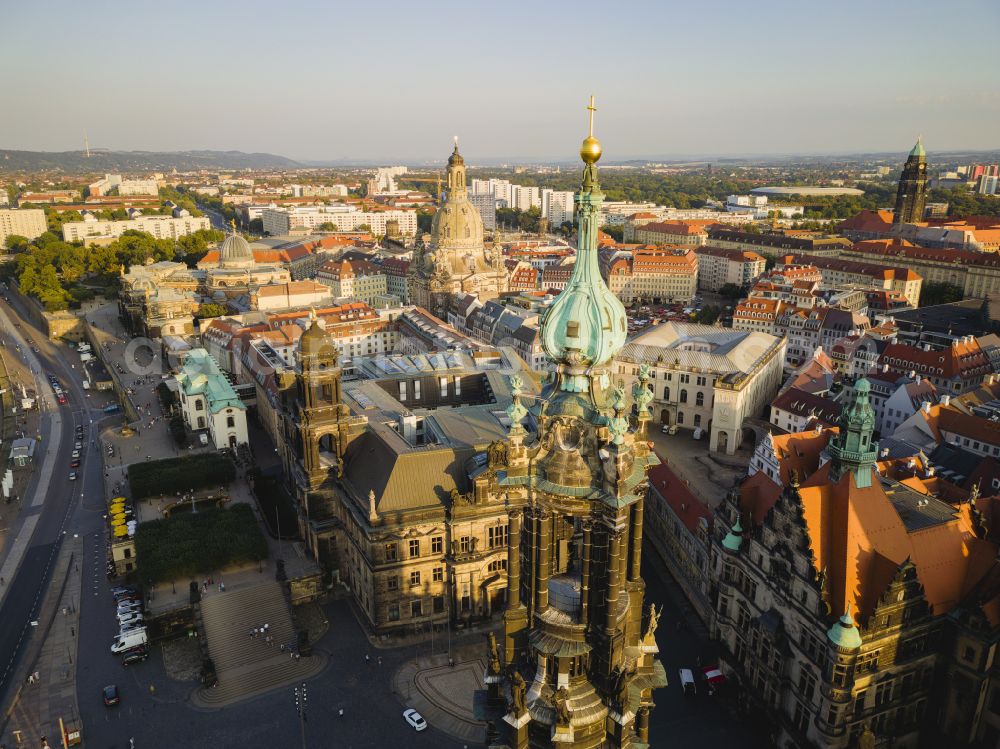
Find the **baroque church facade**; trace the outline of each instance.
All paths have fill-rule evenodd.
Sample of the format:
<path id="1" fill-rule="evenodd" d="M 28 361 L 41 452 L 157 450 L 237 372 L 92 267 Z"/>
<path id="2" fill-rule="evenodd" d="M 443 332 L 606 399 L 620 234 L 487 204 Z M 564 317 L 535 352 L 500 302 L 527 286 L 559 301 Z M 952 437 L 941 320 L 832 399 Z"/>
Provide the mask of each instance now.
<path id="1" fill-rule="evenodd" d="M 571 280 L 546 317 L 541 336 L 554 373 L 543 382 L 513 353 L 502 353 L 496 365 L 453 369 L 451 374 L 410 372 L 384 381 L 343 383 L 336 350 L 315 319 L 301 339 L 300 365 L 277 385 L 285 439 L 279 450 L 298 503 L 301 530 L 313 555 L 348 585 L 373 634 L 411 633 L 449 622 L 460 627 L 478 619 L 503 616 L 503 639 L 489 638 L 486 697 L 503 728 L 487 738 L 492 747 L 592 749 L 648 746 L 653 689 L 667 685 L 656 642 L 658 612 L 644 604 L 645 585 L 640 574 L 647 471 L 658 462 L 647 438 L 651 392 L 645 367 L 628 400 L 624 385 L 613 381 L 609 365 L 627 337 L 626 311 L 601 279 L 597 250 L 601 194 L 596 167 L 602 148 L 591 132 L 580 151 L 586 167 L 577 203 L 580 225 L 578 258 Z M 449 163 L 450 209 L 439 214 L 429 265 L 445 280 L 479 275 L 486 293 L 499 293 L 501 273 L 478 253 L 482 225 L 477 215 L 463 213 L 464 165 L 457 149 Z"/>
<path id="2" fill-rule="evenodd" d="M 442 319 L 447 319 L 447 313 L 459 296 L 466 294 L 476 294 L 482 302 L 495 298 L 507 289 L 507 275 L 498 249 L 488 253 L 485 248 L 483 222 L 478 210 L 468 199 L 465 163 L 456 143 L 453 152 L 447 162 L 447 197 L 433 218 L 429 246 L 419 248 L 407 278 L 411 303 L 428 310 Z"/>

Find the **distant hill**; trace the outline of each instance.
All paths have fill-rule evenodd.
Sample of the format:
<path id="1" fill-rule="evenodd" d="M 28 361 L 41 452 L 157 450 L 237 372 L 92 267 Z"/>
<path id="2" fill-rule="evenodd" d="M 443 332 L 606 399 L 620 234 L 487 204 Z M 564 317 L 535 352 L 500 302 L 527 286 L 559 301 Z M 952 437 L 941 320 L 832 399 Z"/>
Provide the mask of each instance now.
<path id="1" fill-rule="evenodd" d="M 7 171 L 117 172 L 156 171 L 180 170 L 187 171 L 203 169 L 290 168 L 301 167 L 300 163 L 281 156 L 264 153 L 246 153 L 238 151 L 206 151 L 157 152 L 135 151 L 92 151 L 89 159 L 83 151 L 52 152 L 21 151 L 0 149 L 0 172 Z"/>

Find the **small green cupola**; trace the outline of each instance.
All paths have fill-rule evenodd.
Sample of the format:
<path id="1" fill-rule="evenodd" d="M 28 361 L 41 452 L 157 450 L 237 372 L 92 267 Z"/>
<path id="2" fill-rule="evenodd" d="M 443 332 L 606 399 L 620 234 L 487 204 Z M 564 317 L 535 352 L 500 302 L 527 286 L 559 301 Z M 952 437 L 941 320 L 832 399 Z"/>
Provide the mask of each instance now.
<path id="1" fill-rule="evenodd" d="M 729 532 L 724 538 L 722 542 L 723 547 L 734 553 L 739 551 L 742 543 L 743 535 L 743 531 L 740 518 L 738 514 L 736 521 Z"/>
<path id="2" fill-rule="evenodd" d="M 916 143 L 909 153 L 909 157 L 925 158 L 926 154 L 922 140 L 922 136 L 918 136 Z"/>
<path id="3" fill-rule="evenodd" d="M 831 626 L 827 633 L 828 639 L 836 646 L 841 649 L 848 650 L 859 649 L 862 644 L 862 639 L 859 631 L 856 626 L 851 610 L 851 605 L 849 602 L 844 614 Z"/>
<path id="4" fill-rule="evenodd" d="M 840 432 L 831 441 L 828 449 L 832 457 L 830 473 L 830 480 L 835 484 L 848 473 L 853 474 L 856 485 L 860 488 L 870 487 L 872 483 L 872 472 L 878 453 L 878 443 L 873 438 L 875 423 L 875 413 L 869 402 L 870 384 L 864 377 L 856 382 L 849 400 L 842 412 L 838 423 Z"/>

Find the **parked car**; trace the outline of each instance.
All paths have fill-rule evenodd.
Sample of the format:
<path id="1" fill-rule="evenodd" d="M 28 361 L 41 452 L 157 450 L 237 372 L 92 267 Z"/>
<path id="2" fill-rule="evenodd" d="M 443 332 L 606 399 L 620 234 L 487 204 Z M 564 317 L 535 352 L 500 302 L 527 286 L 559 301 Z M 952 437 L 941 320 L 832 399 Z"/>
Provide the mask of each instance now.
<path id="1" fill-rule="evenodd" d="M 423 717 L 415 709 L 409 708 L 403 712 L 403 716 L 407 723 L 417 731 L 422 731 L 427 728 L 427 724 Z"/>
<path id="2" fill-rule="evenodd" d="M 81 462 L 79 459 L 75 459 L 71 461 L 70 466 L 72 468 L 79 468 L 81 464 Z"/>
<path id="3" fill-rule="evenodd" d="M 714 696 L 717 691 L 727 682 L 726 676 L 721 671 L 717 665 L 712 665 L 702 669 L 702 678 L 706 689 L 706 693 L 710 696 Z"/>
<path id="4" fill-rule="evenodd" d="M 69 481 L 76 481 L 77 477 L 77 475 L 76 471 L 70 471 L 68 477 Z"/>
<path id="5" fill-rule="evenodd" d="M 119 623 L 122 626 L 133 623 L 140 623 L 144 620 L 142 614 L 138 612 L 128 612 L 119 614 L 117 616 Z"/>
<path id="6" fill-rule="evenodd" d="M 145 660 L 149 657 L 148 649 L 144 648 L 127 651 L 123 653 L 122 664 L 124 668 L 135 663 L 141 662 Z"/>
<path id="7" fill-rule="evenodd" d="M 684 696 L 696 696 L 697 692 L 696 684 L 694 679 L 693 672 L 689 669 L 681 668 L 679 671 L 679 680 Z"/>
<path id="8" fill-rule="evenodd" d="M 114 706 L 120 704 L 120 698 L 117 686 L 115 685 L 108 685 L 103 690 L 103 701 L 106 706 Z"/>

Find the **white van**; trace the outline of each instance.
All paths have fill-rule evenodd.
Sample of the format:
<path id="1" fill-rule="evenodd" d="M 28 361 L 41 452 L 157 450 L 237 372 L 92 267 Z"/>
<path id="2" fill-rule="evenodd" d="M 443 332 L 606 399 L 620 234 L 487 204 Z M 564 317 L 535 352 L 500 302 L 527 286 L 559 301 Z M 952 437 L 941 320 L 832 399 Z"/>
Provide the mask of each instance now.
<path id="1" fill-rule="evenodd" d="M 111 649 L 111 653 L 119 653 L 129 649 L 148 644 L 146 631 L 144 628 L 126 632 L 118 636 L 113 642 Z"/>
<path id="2" fill-rule="evenodd" d="M 686 696 L 696 696 L 697 692 L 696 685 L 693 674 L 691 670 L 682 668 L 683 669 L 679 669 L 679 678 L 683 693 Z"/>

